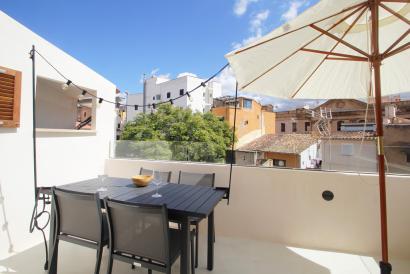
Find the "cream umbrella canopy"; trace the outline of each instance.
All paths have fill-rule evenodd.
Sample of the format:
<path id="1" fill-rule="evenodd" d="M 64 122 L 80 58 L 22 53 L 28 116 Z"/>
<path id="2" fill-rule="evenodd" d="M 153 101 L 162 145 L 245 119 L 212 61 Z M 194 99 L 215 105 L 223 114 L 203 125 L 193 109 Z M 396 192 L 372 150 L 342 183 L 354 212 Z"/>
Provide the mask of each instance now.
<path id="1" fill-rule="evenodd" d="M 229 53 L 226 56 L 232 68 L 238 83 L 238 90 L 284 98 L 314 99 L 361 98 L 375 97 L 378 150 L 378 158 L 382 252 L 381 273 L 391 273 L 391 266 L 388 261 L 386 198 L 384 153 L 383 148 L 383 133 L 381 103 L 381 96 L 410 91 L 410 71 L 408 67 L 410 60 L 410 0 L 322 0 L 296 18 L 249 45 Z"/>

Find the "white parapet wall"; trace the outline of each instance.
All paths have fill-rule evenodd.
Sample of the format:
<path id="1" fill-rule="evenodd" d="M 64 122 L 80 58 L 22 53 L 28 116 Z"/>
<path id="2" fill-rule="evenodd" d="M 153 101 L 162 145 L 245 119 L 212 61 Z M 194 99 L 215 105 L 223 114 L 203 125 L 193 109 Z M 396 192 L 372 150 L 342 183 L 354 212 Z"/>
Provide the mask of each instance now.
<path id="1" fill-rule="evenodd" d="M 108 100 L 115 101 L 115 85 L 92 70 L 0 11 L 0 66 L 5 67 L 22 72 L 21 107 L 20 127 L 16 129 L 0 128 L 0 227 L 4 227 L 0 231 L 0 259 L 13 255 L 42 241 L 40 232 L 29 233 L 29 224 L 34 202 L 33 171 L 32 120 L 32 67 L 29 52 L 33 44 L 54 65 L 75 83 L 81 86 L 94 91 L 100 96 Z M 75 181 L 94 177 L 103 172 L 105 159 L 109 156 L 109 144 L 115 137 L 115 121 L 116 117 L 114 105 L 104 104 L 96 107 L 96 118 L 94 130 L 87 131 L 65 130 L 55 130 L 51 129 L 38 131 L 37 155 L 38 159 L 38 186 L 45 186 L 59 185 Z M 36 64 L 36 72 L 37 76 L 51 81 L 64 82 L 62 78 L 37 55 Z"/>
<path id="2" fill-rule="evenodd" d="M 290 246 L 345 252 L 375 256 L 380 256 L 380 233 L 378 177 L 373 174 L 364 174 L 286 169 L 234 166 L 233 173 L 230 206 L 223 201 L 218 206 L 215 212 L 217 235 L 221 235 L 281 243 Z M 410 176 L 387 176 L 387 193 L 390 255 L 395 258 L 410 259 L 410 198 Z M 106 172 L 111 176 L 128 178 L 138 173 L 141 167 L 173 172 L 171 181 L 176 182 L 179 170 L 193 172 L 216 172 L 216 186 L 227 186 L 229 175 L 229 165 L 118 159 L 106 160 Z M 326 201 L 321 197 L 324 190 L 332 191 L 335 198 L 331 201 Z"/>

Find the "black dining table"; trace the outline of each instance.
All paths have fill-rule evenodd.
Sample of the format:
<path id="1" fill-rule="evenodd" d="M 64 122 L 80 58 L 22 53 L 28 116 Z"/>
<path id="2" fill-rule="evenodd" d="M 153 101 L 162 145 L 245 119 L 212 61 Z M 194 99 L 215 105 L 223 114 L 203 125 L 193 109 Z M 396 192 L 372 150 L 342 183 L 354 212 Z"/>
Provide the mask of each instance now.
<path id="1" fill-rule="evenodd" d="M 133 183 L 131 179 L 108 177 L 101 177 L 97 178 L 58 186 L 58 188 L 75 191 L 89 193 L 98 193 L 101 200 L 107 197 L 112 199 L 134 203 L 142 204 L 159 205 L 166 204 L 170 220 L 180 223 L 182 232 L 181 245 L 180 274 L 187 274 L 191 272 L 190 252 L 190 221 L 192 217 L 208 218 L 208 236 L 207 269 L 213 270 L 214 244 L 214 209 L 219 202 L 223 199 L 226 194 L 226 190 L 222 189 L 200 186 L 169 183 L 161 183 L 158 187 L 152 184 L 145 187 L 136 187 Z M 55 215 L 52 202 L 50 226 L 49 251 L 53 250 L 55 225 Z M 50 256 L 49 274 L 57 274 L 57 261 L 52 261 Z M 157 191 L 163 196 L 158 199 L 151 196 Z"/>

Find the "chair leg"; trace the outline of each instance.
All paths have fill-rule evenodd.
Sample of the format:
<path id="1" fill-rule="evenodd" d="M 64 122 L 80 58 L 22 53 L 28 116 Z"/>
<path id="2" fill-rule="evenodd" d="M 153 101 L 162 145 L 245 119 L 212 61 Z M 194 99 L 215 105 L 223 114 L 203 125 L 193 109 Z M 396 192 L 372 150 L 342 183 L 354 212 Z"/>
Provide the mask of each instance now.
<path id="1" fill-rule="evenodd" d="M 95 274 L 99 274 L 100 267 L 101 263 L 102 254 L 103 250 L 103 247 L 100 243 L 97 250 L 96 258 L 95 273 Z"/>
<path id="2" fill-rule="evenodd" d="M 113 262 L 113 258 L 111 253 L 110 253 L 108 261 L 107 272 L 107 274 L 111 274 L 112 272 Z"/>
<path id="3" fill-rule="evenodd" d="M 192 236 L 191 237 L 191 242 L 190 240 L 191 244 L 191 274 L 195 274 L 194 258 L 195 257 L 194 250 L 194 240 Z"/>
<path id="4" fill-rule="evenodd" d="M 54 268 L 55 273 L 57 273 L 58 259 L 58 253 L 59 241 L 58 237 L 56 237 L 53 248 L 51 260 L 49 267 L 50 273 Z"/>
<path id="5" fill-rule="evenodd" d="M 216 236 L 215 227 L 215 223 L 213 226 L 213 236 L 214 244 L 216 241 Z"/>
<path id="6" fill-rule="evenodd" d="M 195 268 L 199 267 L 198 266 L 198 258 L 199 242 L 199 223 L 197 223 L 195 229 Z"/>

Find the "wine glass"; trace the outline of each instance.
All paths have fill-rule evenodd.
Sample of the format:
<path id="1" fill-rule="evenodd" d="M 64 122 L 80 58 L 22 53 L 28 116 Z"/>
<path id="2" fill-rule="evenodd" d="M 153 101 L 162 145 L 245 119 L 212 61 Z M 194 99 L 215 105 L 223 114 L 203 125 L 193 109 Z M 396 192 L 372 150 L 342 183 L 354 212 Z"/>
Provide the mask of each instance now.
<path id="1" fill-rule="evenodd" d="M 98 179 L 100 183 L 104 183 L 104 181 L 109 177 L 107 175 L 103 174 L 102 175 L 98 175 Z"/>
<path id="2" fill-rule="evenodd" d="M 151 196 L 154 198 L 159 198 L 163 196 L 159 193 L 158 194 L 159 185 L 161 185 L 161 180 L 158 172 L 154 172 L 156 171 L 154 169 L 152 172 L 153 179 L 152 182 L 156 187 L 156 193 Z"/>

